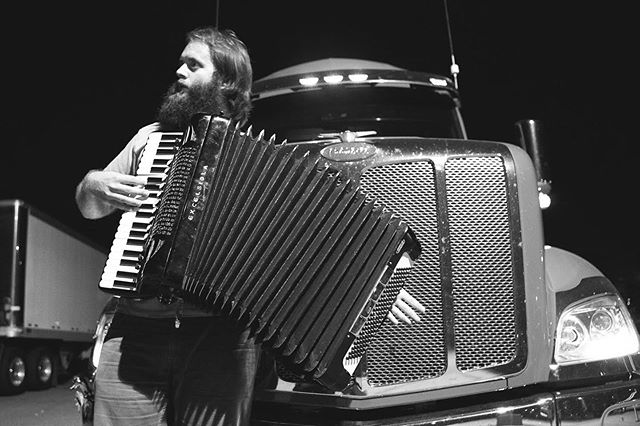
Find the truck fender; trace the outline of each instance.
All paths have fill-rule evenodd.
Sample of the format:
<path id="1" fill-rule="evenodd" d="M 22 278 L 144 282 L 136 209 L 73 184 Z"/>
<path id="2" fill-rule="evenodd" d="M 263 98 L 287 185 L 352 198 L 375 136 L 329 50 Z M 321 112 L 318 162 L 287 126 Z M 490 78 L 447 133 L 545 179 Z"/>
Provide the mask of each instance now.
<path id="1" fill-rule="evenodd" d="M 600 270 L 583 258 L 571 252 L 552 246 L 545 246 L 544 250 L 545 272 L 545 279 L 548 287 L 553 293 L 557 293 L 569 290 L 578 286 L 583 279 L 593 277 L 605 277 Z"/>

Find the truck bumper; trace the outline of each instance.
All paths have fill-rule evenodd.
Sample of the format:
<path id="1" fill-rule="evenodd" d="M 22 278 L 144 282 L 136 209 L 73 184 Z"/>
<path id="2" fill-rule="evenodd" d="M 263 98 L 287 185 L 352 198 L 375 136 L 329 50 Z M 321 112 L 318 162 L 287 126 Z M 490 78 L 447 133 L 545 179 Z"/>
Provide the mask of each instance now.
<path id="1" fill-rule="evenodd" d="M 413 413 L 394 415 L 390 409 L 388 415 L 384 414 L 386 410 L 373 410 L 376 414 L 359 411 L 349 413 L 342 410 L 303 409 L 299 407 L 269 407 L 256 404 L 255 425 L 360 425 L 364 426 L 383 425 L 541 425 L 623 425 L 640 424 L 640 379 L 616 382 L 602 385 L 535 393 L 523 396 L 501 400 L 485 395 L 488 402 L 469 404 L 469 401 L 436 401 L 405 408 Z M 494 396 L 498 397 L 503 392 L 497 392 Z"/>

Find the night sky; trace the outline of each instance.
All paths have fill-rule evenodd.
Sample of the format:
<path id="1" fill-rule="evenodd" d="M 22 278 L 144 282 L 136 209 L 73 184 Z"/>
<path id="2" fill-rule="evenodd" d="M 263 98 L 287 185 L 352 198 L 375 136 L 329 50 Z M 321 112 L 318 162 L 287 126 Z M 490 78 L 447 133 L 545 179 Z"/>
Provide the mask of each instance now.
<path id="1" fill-rule="evenodd" d="M 217 8 L 220 28 L 233 28 L 249 48 L 256 78 L 301 62 L 328 57 L 349 57 L 386 62 L 412 70 L 449 74 L 450 56 L 443 0 L 290 2 L 284 1 L 229 1 L 191 2 L 129 1 L 23 3 L 4 15 L 1 30 L 3 65 L 3 110 L 0 123 L 3 139 L 0 167 L 0 199 L 19 198 L 108 249 L 120 215 L 97 221 L 84 220 L 77 211 L 73 197 L 75 186 L 89 169 L 103 168 L 141 126 L 153 121 L 160 97 L 173 80 L 186 31 L 198 26 L 215 24 Z M 470 139 L 516 142 L 514 122 L 528 117 L 542 120 L 545 131 L 544 147 L 553 185 L 553 206 L 543 213 L 546 242 L 584 256 L 607 275 L 632 302 L 640 299 L 639 236 L 637 205 L 637 69 L 634 65 L 638 39 L 631 2 L 538 1 L 534 2 L 448 0 L 454 51 L 461 70 L 459 77 L 463 111 Z"/>

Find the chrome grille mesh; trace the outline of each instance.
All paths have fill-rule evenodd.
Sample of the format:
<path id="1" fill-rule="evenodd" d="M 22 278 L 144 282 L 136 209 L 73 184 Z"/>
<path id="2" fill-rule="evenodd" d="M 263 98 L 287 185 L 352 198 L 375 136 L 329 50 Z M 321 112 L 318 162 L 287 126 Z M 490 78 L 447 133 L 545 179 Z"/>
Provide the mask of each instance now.
<path id="1" fill-rule="evenodd" d="M 493 156 L 448 158 L 444 167 L 445 179 L 438 180 L 433 161 L 423 161 L 389 164 L 370 168 L 361 175 L 361 187 L 407 221 L 421 243 L 422 252 L 404 287 L 427 307 L 421 322 L 412 325 L 384 323 L 367 350 L 367 379 L 370 386 L 384 386 L 439 377 L 447 372 L 447 354 L 446 333 L 454 336 L 456 367 L 461 371 L 487 368 L 508 363 L 516 356 L 516 343 L 513 269 L 505 167 L 502 158 Z M 445 314 L 443 307 L 443 286 L 451 290 L 453 297 L 453 314 Z M 446 208 L 437 206 L 436 181 L 445 182 Z M 453 323 L 453 330 L 446 330 L 444 325 Z M 440 257 L 442 253 L 450 253 L 449 258 Z M 448 227 L 441 224 L 443 220 L 448 220 Z M 445 209 L 447 217 L 440 217 Z"/>
<path id="2" fill-rule="evenodd" d="M 422 252 L 405 284 L 405 288 L 425 305 L 426 309 L 422 321 L 409 327 L 403 323 L 394 326 L 388 320 L 381 326 L 367 353 L 368 373 L 369 383 L 373 386 L 379 386 L 431 378 L 442 375 L 446 368 L 446 353 L 443 336 L 439 257 L 438 252 L 438 227 L 436 206 L 434 165 L 430 162 L 413 162 L 387 165 L 369 169 L 361 176 L 361 186 L 364 191 L 374 196 L 409 223 L 421 244 Z"/>
<path id="3" fill-rule="evenodd" d="M 457 367 L 462 371 L 485 368 L 507 363 L 515 357 L 516 352 L 514 290 L 509 222 L 504 167 L 501 159 L 496 157 L 451 158 L 445 165 L 446 179 L 447 207 L 449 222 L 454 310 L 454 329 Z"/>

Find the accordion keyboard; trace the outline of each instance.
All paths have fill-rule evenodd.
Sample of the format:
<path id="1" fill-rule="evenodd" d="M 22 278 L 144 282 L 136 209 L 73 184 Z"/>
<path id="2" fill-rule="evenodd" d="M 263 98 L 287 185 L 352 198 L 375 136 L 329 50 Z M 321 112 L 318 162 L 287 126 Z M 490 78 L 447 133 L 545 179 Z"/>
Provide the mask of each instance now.
<path id="1" fill-rule="evenodd" d="M 129 292 L 133 293 L 137 291 L 137 276 L 141 267 L 139 257 L 143 250 L 144 242 L 155 215 L 163 186 L 167 177 L 167 172 L 183 133 L 155 132 L 150 134 L 139 162 L 136 176 L 142 176 L 147 178 L 145 189 L 150 192 L 150 196 L 137 211 L 129 211 L 122 214 L 100 282 L 99 287 L 106 291 L 117 291 L 121 294 Z"/>

